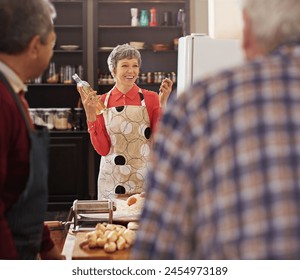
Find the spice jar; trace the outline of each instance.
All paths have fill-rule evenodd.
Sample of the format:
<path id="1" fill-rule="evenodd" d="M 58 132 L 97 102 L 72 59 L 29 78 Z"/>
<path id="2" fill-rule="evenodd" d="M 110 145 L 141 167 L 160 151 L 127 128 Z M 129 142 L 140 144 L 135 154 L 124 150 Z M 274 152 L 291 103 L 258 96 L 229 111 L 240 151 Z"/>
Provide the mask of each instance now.
<path id="1" fill-rule="evenodd" d="M 70 124 L 71 112 L 71 108 L 57 108 L 54 120 L 54 125 L 55 129 L 60 130 L 67 130 L 72 128 L 72 125 Z"/>
<path id="2" fill-rule="evenodd" d="M 152 83 L 152 74 L 153 73 L 149 72 L 147 74 L 147 83 Z"/>

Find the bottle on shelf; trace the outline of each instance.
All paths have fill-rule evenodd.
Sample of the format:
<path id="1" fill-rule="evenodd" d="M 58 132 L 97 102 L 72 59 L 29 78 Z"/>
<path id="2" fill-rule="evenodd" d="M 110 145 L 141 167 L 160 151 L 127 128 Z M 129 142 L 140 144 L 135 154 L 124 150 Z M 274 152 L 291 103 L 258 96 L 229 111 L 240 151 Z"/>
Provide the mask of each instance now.
<path id="1" fill-rule="evenodd" d="M 186 17 L 184 9 L 179 9 L 177 15 L 177 26 L 181 26 L 182 28 L 182 35 L 185 36 L 186 36 Z"/>
<path id="2" fill-rule="evenodd" d="M 163 14 L 163 20 L 162 25 L 164 26 L 168 26 L 172 25 L 171 18 L 172 20 L 172 16 L 170 11 L 165 11 Z"/>
<path id="3" fill-rule="evenodd" d="M 141 10 L 140 22 L 140 26 L 147 26 L 149 25 L 148 12 L 147 10 Z"/>
<path id="4" fill-rule="evenodd" d="M 101 100 L 100 97 L 95 94 L 95 92 L 87 81 L 82 80 L 76 73 L 72 75 L 72 77 L 75 81 L 77 85 L 78 91 L 81 92 L 81 93 L 85 99 L 88 98 L 93 98 L 91 99 L 97 98 L 97 115 L 102 114 L 105 109 L 105 105 L 104 104 Z"/>
<path id="5" fill-rule="evenodd" d="M 149 25 L 151 26 L 155 26 L 159 25 L 157 23 L 156 8 L 151 8 L 150 11 L 150 21 Z"/>
<path id="6" fill-rule="evenodd" d="M 131 18 L 132 16 L 131 21 L 131 26 L 137 26 L 139 25 L 138 18 L 138 9 L 136 8 L 131 8 Z"/>
<path id="7" fill-rule="evenodd" d="M 73 125 L 73 129 L 79 131 L 83 130 L 83 108 L 74 108 L 74 114 Z"/>

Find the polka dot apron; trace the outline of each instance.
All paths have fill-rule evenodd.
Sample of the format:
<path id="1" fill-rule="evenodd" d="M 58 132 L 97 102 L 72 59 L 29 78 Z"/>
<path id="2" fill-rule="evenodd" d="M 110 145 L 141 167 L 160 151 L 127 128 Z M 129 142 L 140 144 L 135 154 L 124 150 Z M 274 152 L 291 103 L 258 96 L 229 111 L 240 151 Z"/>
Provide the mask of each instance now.
<path id="1" fill-rule="evenodd" d="M 144 184 L 150 152 L 150 139 L 151 133 L 149 116 L 147 110 L 143 94 L 141 89 L 139 89 L 139 94 L 141 101 L 141 106 L 129 105 L 108 108 L 103 114 L 107 131 L 111 141 L 111 147 L 109 153 L 105 156 L 101 156 L 100 170 L 98 180 L 98 199 L 103 199 L 108 198 L 113 199 L 122 194 L 126 194 L 130 195 L 144 191 Z M 104 104 L 107 106 L 112 90 L 107 95 Z"/>

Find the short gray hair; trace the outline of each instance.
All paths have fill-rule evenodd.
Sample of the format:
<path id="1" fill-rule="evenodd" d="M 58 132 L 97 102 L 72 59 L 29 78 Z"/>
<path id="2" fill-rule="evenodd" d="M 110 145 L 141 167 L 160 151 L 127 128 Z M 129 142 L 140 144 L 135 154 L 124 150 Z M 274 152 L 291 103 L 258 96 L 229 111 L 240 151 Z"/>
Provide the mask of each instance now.
<path id="1" fill-rule="evenodd" d="M 258 41 L 268 47 L 275 47 L 281 43 L 299 41 L 300 39 L 300 0 L 241 0 L 242 8 L 246 11 L 250 18 L 253 26 L 253 31 Z"/>
<path id="2" fill-rule="evenodd" d="M 123 59 L 129 59 L 136 58 L 138 61 L 139 67 L 141 67 L 141 62 L 142 64 L 140 52 L 135 48 L 131 46 L 128 44 L 122 44 L 124 45 L 119 45 L 114 48 L 110 54 L 107 60 L 109 70 L 112 74 L 113 75 L 115 69 L 116 69 L 118 61 L 122 60 Z"/>
<path id="3" fill-rule="evenodd" d="M 53 20 L 56 15 L 55 7 L 47 0 L 0 0 L 0 52 L 11 54 L 17 54 L 25 50 L 29 42 L 34 36 L 39 35 L 43 44 L 45 44 L 48 36 L 51 31 L 53 31 Z"/>

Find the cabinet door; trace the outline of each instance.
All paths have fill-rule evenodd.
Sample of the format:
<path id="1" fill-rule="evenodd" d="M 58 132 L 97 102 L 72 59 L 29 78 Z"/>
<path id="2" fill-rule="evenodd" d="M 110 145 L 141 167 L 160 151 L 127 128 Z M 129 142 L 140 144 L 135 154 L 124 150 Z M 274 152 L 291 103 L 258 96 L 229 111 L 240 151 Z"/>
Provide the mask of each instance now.
<path id="1" fill-rule="evenodd" d="M 91 176 L 90 171 L 94 165 L 93 155 L 91 151 L 91 146 L 88 133 L 58 133 L 52 132 L 51 136 L 49 154 L 49 174 L 48 178 L 49 196 L 49 206 L 56 209 L 60 207 L 65 208 L 69 208 L 75 199 L 91 199 L 91 186 L 96 186 L 95 177 Z"/>

